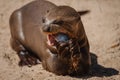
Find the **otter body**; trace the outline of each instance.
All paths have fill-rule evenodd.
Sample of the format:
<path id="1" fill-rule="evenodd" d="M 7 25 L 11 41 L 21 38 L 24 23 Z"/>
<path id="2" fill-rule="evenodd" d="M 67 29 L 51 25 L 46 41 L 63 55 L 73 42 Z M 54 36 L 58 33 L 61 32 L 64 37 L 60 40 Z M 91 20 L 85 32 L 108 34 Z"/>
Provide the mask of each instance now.
<path id="1" fill-rule="evenodd" d="M 69 63 L 69 59 L 67 58 L 59 57 L 59 50 L 58 51 L 54 48 L 47 44 L 47 37 L 45 37 L 49 34 L 46 34 L 47 32 L 51 34 L 52 33 L 52 29 L 51 31 L 46 27 L 46 23 L 48 25 L 53 21 L 47 20 L 49 21 L 45 23 L 44 19 L 42 18 L 49 18 L 47 17 L 53 18 L 51 17 L 49 15 L 51 12 L 52 14 L 53 15 L 58 13 L 53 13 L 51 11 L 56 9 L 60 6 L 57 6 L 54 4 L 50 2 L 42 0 L 36 0 L 38 1 L 34 1 L 13 12 L 10 18 L 10 22 L 11 40 L 11 46 L 17 53 L 21 60 L 19 64 L 22 65 L 33 65 L 38 63 L 37 61 L 38 59 L 41 60 L 43 67 L 47 70 L 52 72 L 56 74 L 61 74 L 63 75 L 68 74 L 72 74 L 70 73 L 75 72 L 73 69 L 73 71 L 69 73 L 69 70 L 68 70 L 70 66 Z M 89 57 L 90 59 L 89 50 L 89 45 L 86 36 L 86 34 L 82 43 L 80 41 L 80 44 L 84 44 L 85 45 L 81 46 L 83 47 L 78 49 L 82 49 L 80 53 L 80 55 L 83 54 L 82 57 L 82 61 L 83 59 L 82 64 L 78 66 L 82 66 L 82 71 L 81 69 L 77 69 L 79 73 L 84 73 L 88 72 L 90 64 L 90 62 Z M 83 28 L 81 28 L 83 33 L 81 34 L 85 34 L 85 33 Z M 47 13 L 48 15 L 46 15 Z M 61 17 L 60 15 L 59 17 Z M 54 17 L 53 19 L 55 19 Z M 83 25 L 81 26 L 83 27 Z M 73 34 L 72 36 L 74 36 Z M 67 44 L 69 44 L 68 42 Z M 56 54 L 57 52 L 58 54 Z M 67 55 L 69 55 L 68 53 Z M 85 61 L 85 65 L 84 63 Z M 57 15 L 56 16 L 57 18 Z M 84 41 L 85 40 L 87 41 Z"/>

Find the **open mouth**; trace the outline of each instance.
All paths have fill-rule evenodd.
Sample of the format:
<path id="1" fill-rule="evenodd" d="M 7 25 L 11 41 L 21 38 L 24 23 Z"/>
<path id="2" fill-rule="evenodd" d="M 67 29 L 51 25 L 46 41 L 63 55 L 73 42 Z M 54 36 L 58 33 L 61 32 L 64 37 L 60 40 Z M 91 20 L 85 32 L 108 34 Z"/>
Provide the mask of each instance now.
<path id="1" fill-rule="evenodd" d="M 48 34 L 47 37 L 48 43 L 47 41 L 48 45 L 53 46 L 54 46 L 59 42 L 66 42 L 70 39 L 68 34 L 62 33 L 58 33 L 54 34 Z"/>

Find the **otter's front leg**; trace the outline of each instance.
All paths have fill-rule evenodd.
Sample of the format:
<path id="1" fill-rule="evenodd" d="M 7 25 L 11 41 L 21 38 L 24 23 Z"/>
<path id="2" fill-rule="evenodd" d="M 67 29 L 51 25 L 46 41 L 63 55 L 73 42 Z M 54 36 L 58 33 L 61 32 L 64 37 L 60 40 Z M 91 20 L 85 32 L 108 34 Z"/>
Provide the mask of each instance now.
<path id="1" fill-rule="evenodd" d="M 39 63 L 40 63 L 40 62 L 37 56 L 33 54 L 33 53 L 29 51 L 21 44 L 20 43 L 19 41 L 12 38 L 11 37 L 11 41 L 9 42 L 11 42 L 11 46 L 13 49 L 14 50 L 15 50 L 18 55 L 20 60 L 19 65 L 19 66 L 23 66 L 26 65 L 30 67 L 30 66 L 35 65 Z"/>

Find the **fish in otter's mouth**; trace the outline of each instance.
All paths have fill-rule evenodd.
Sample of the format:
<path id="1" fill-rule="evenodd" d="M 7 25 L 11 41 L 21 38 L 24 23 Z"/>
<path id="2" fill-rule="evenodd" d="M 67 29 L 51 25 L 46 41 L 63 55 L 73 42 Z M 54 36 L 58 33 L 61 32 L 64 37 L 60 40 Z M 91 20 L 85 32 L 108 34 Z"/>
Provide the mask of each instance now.
<path id="1" fill-rule="evenodd" d="M 57 33 L 55 34 L 48 34 L 47 37 L 47 41 L 48 45 L 52 46 L 56 46 L 57 43 L 64 43 L 68 42 L 70 38 L 68 34 L 62 33 Z"/>

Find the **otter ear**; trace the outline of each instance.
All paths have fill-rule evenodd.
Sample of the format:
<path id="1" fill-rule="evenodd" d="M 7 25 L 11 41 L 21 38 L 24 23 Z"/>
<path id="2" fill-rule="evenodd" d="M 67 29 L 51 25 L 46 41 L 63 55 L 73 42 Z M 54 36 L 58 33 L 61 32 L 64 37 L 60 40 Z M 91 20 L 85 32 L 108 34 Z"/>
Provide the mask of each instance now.
<path id="1" fill-rule="evenodd" d="M 91 11 L 88 10 L 84 10 L 86 11 L 78 11 L 78 13 L 81 17 L 82 16 L 89 13 Z"/>

